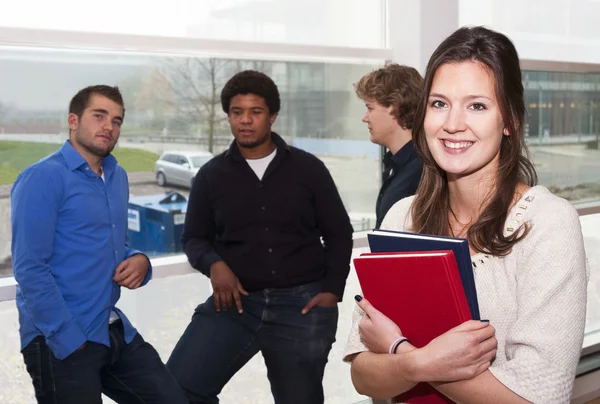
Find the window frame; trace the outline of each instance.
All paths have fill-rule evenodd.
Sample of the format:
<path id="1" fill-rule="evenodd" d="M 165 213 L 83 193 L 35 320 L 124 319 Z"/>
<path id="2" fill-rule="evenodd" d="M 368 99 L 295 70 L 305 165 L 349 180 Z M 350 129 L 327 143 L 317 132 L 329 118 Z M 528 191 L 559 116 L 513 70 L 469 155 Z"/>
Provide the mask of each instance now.
<path id="1" fill-rule="evenodd" d="M 239 41 L 118 34 L 81 32 L 58 30 L 0 27 L 0 47 L 23 47 L 57 49 L 81 51 L 105 51 L 128 52 L 136 54 L 233 57 L 242 59 L 281 60 L 292 62 L 382 63 L 393 59 L 394 51 L 389 46 L 389 28 L 385 27 L 387 34 L 386 48 L 359 48 Z M 587 334 L 584 340 L 584 344 L 578 377 L 573 392 L 572 403 L 581 403 L 600 396 L 600 365 L 586 371 L 582 367 L 586 358 L 600 356 L 600 331 Z M 190 267 L 184 254 L 151 258 L 154 271 L 153 279 L 197 273 Z M 15 300 L 17 282 L 13 276 L 0 278 L 0 301 Z M 550 70 L 555 64 L 523 60 L 522 66 L 523 70 Z M 579 215 L 600 214 L 600 201 L 591 205 L 578 207 Z M 367 243 L 366 234 L 354 233 L 354 248 L 366 247 Z M 588 65 L 578 64 L 574 70 L 600 71 L 600 65 Z M 574 67 L 569 63 L 569 70 Z M 387 19 L 384 15 L 384 26 Z"/>
<path id="2" fill-rule="evenodd" d="M 388 48 L 360 48 L 256 42 L 187 38 L 85 32 L 39 29 L 0 27 L 0 46 L 63 49 L 82 51 L 101 51 L 128 52 L 157 55 L 202 56 L 229 57 L 245 59 L 272 60 L 295 62 L 310 62 L 381 63 L 392 58 L 393 52 Z"/>

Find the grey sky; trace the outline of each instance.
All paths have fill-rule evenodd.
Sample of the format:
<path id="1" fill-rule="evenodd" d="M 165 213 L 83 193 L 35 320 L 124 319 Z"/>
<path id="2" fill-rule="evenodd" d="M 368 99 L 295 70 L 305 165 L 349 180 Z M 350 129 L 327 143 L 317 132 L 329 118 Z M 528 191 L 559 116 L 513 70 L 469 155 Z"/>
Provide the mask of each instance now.
<path id="1" fill-rule="evenodd" d="M 137 79 L 152 62 L 146 57 L 116 57 L 110 54 L 80 54 L 76 59 L 61 52 L 52 53 L 42 52 L 35 55 L 30 51 L 18 58 L 14 52 L 9 53 L 0 48 L 0 102 L 14 104 L 21 109 L 57 109 L 66 108 L 71 97 L 80 89 L 86 86 L 96 84 L 121 85 L 132 79 Z M 38 56 L 37 60 L 32 56 Z"/>

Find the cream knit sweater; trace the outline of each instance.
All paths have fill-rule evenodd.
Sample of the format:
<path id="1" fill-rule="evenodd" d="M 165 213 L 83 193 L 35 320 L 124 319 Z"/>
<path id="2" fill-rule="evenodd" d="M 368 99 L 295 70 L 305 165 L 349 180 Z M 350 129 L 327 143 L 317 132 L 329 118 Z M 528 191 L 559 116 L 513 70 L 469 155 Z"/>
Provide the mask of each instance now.
<path id="1" fill-rule="evenodd" d="M 506 222 L 505 235 L 514 232 L 526 221 L 531 225 L 531 231 L 524 239 L 515 245 L 511 253 L 503 258 L 479 253 L 472 257 L 474 276 L 482 319 L 488 319 L 495 328 L 498 342 L 497 356 L 489 369 L 496 378 L 515 393 L 534 403 L 569 403 L 577 364 L 579 360 L 585 325 L 589 265 L 586 259 L 581 228 L 577 212 L 569 202 L 554 195 L 541 185 L 527 191 L 510 212 Z M 385 216 L 381 229 L 410 231 L 411 222 L 410 209 L 414 196 L 398 201 Z M 353 324 L 344 355 L 346 362 L 349 355 L 368 350 L 359 340 L 358 322 L 363 314 L 358 308 L 354 313 Z"/>

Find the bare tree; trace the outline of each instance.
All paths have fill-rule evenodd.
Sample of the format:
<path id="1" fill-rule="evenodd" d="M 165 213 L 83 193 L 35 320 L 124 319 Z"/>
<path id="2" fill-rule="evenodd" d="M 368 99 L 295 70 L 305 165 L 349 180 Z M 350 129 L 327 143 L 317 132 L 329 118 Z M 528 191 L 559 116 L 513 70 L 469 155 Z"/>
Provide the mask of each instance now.
<path id="1" fill-rule="evenodd" d="M 220 91 L 227 80 L 235 73 L 248 68 L 264 71 L 269 68 L 268 62 L 235 60 L 211 58 L 169 58 L 160 67 L 154 77 L 156 97 L 162 104 L 166 104 L 175 116 L 181 121 L 206 129 L 206 137 L 209 152 L 213 152 L 215 137 L 220 125 L 226 120 L 226 116 L 220 109 Z"/>

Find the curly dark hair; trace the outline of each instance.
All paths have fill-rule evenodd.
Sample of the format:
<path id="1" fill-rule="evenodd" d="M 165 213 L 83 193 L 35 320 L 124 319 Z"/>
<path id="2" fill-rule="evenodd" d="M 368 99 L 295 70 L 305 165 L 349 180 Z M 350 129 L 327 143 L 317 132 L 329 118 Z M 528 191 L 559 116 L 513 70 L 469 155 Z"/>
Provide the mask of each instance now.
<path id="1" fill-rule="evenodd" d="M 123 98 L 119 88 L 115 86 L 101 85 L 93 85 L 80 90 L 70 101 L 69 112 L 74 114 L 81 118 L 84 110 L 88 107 L 90 99 L 93 94 L 101 95 L 111 100 L 122 107 L 123 111 L 123 117 L 124 119 L 125 110 Z"/>
<path id="2" fill-rule="evenodd" d="M 221 104 L 224 112 L 228 115 L 231 99 L 237 95 L 241 95 L 254 94 L 263 98 L 268 108 L 270 114 L 275 114 L 279 112 L 281 103 L 278 88 L 272 79 L 264 73 L 252 70 L 245 70 L 234 75 L 225 85 L 221 93 Z"/>

